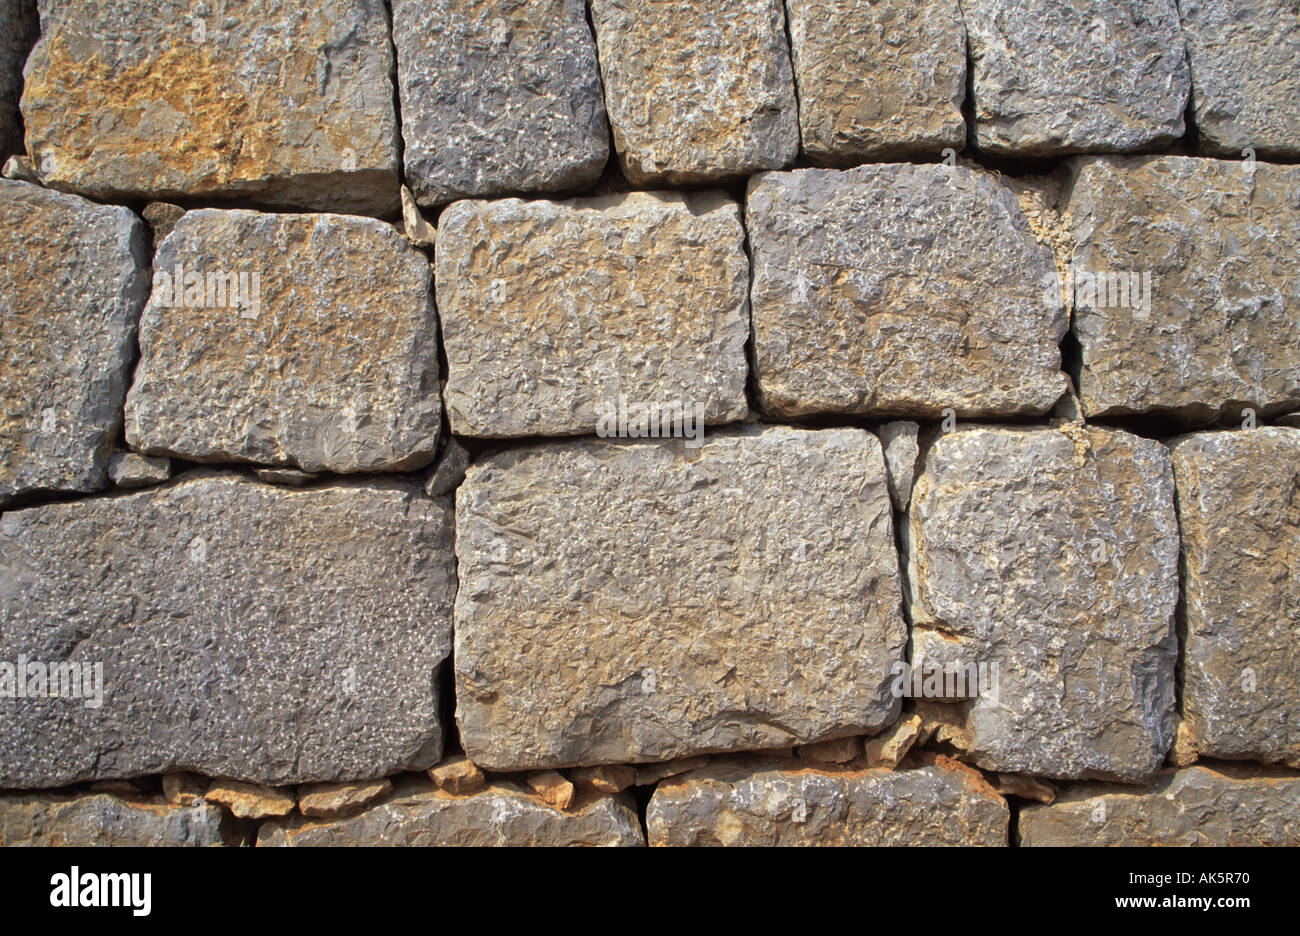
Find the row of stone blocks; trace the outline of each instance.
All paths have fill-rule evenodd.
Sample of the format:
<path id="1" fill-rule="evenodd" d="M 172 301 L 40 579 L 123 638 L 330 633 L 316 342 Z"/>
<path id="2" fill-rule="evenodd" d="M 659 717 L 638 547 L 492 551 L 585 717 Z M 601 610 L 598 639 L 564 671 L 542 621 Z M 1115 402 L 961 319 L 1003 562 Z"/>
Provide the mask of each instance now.
<path id="1" fill-rule="evenodd" d="M 1291 0 L 787 0 L 591 0 L 591 32 L 585 0 L 393 0 L 391 25 L 384 5 L 363 0 L 268 0 L 251 16 L 224 15 L 198 0 L 166 5 L 77 0 L 40 0 L 40 37 L 19 81 L 30 0 L 8 0 L 0 6 L 1 142 L 10 145 L 18 130 L 13 98 L 21 86 L 27 150 L 47 185 L 110 200 L 242 196 L 282 205 L 383 215 L 396 209 L 399 161 L 421 204 L 438 205 L 463 197 L 580 189 L 597 180 L 608 158 L 610 130 L 624 174 L 635 183 L 686 185 L 786 167 L 801 153 L 823 165 L 936 153 L 966 143 L 965 99 L 969 85 L 975 145 L 989 154 L 1023 156 L 1151 150 L 1183 138 L 1189 101 L 1203 152 L 1215 155 L 1300 155 L 1299 26 Z"/>
<path id="2" fill-rule="evenodd" d="M 761 414 L 779 419 L 829 414 L 937 419 L 1044 415 L 1070 390 L 1059 346 L 1071 325 L 1080 350 L 1080 406 L 1086 418 L 1155 413 L 1183 421 L 1271 417 L 1300 405 L 1300 296 L 1300 167 L 1171 157 L 1084 157 L 1053 210 L 985 170 L 904 163 L 758 174 L 751 181 L 744 209 L 722 192 L 621 194 L 567 201 L 456 201 L 441 216 L 435 265 L 384 222 L 351 216 L 202 209 L 182 214 L 149 261 L 144 224 L 131 211 L 17 181 L 0 180 L 0 286 L 9 304 L 5 319 L 0 504 L 37 492 L 98 490 L 125 410 L 125 440 L 138 452 L 202 462 L 241 462 L 343 473 L 419 469 L 435 458 L 444 401 L 453 434 L 484 439 L 582 434 L 651 434 L 650 405 L 697 427 L 739 421 L 750 415 L 746 386 L 752 380 Z M 449 371 L 440 387 L 438 322 Z M 141 359 L 132 373 L 137 325 Z"/>

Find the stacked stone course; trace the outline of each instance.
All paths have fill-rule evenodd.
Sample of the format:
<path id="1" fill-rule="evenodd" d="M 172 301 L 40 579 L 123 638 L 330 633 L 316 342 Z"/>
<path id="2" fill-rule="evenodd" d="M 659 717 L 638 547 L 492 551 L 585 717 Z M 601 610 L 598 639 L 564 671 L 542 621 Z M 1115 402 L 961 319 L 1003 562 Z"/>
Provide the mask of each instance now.
<path id="1" fill-rule="evenodd" d="M 1300 166 L 1300 11 L 1293 0 L 270 0 L 254 9 L 200 1 L 0 0 L 0 613 L 0 845 L 1300 845 Z"/>

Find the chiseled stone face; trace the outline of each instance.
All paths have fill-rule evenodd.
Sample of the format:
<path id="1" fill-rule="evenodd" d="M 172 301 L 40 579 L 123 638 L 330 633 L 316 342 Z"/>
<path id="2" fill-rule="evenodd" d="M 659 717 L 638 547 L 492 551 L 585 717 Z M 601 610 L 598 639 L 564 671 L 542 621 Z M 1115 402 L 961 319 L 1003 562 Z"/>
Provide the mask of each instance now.
<path id="1" fill-rule="evenodd" d="M 797 88 L 803 152 L 816 162 L 833 165 L 873 158 L 894 158 L 915 154 L 938 154 L 944 147 L 962 148 L 967 136 L 961 110 L 966 88 L 966 34 L 957 0 L 785 0 Z"/>
<path id="2" fill-rule="evenodd" d="M 896 718 L 901 702 L 890 693 L 890 672 L 905 642 L 891 512 L 879 442 L 863 429 L 747 428 L 713 435 L 697 450 L 673 440 L 554 442 L 495 454 L 472 466 L 457 493 L 457 551 L 461 584 L 456 601 L 457 720 L 466 753 L 477 765 L 498 770 L 659 761 L 696 753 L 775 748 L 879 730 Z"/>
<path id="3" fill-rule="evenodd" d="M 278 205 L 379 214 L 397 209 L 397 128 L 391 78 L 393 60 L 384 5 L 368 0 L 266 0 L 253 8 L 215 8 L 204 0 L 125 4 L 88 0 L 40 0 L 41 36 L 27 64 L 22 102 L 29 154 L 46 185 L 105 199 L 245 196 Z"/>
<path id="4" fill-rule="evenodd" d="M 1300 774 L 1251 776 L 1226 768 L 1192 767 L 1163 773 L 1150 789 L 1126 788 L 1092 783 L 1070 790 L 1050 805 L 1030 804 L 1020 810 L 1018 830 L 1020 846 L 1300 846 Z"/>
<path id="5" fill-rule="evenodd" d="M 587 23 L 585 0 L 394 0 L 393 36 L 396 49 L 406 176 L 420 204 L 435 205 L 463 197 L 560 190 L 589 186 L 599 178 L 609 154 L 609 137 L 594 41 Z"/>
<path id="6" fill-rule="evenodd" d="M 940 757 L 935 763 L 903 770 L 806 767 L 791 762 L 767 761 L 715 762 L 706 768 L 672 778 L 658 785 L 648 805 L 647 826 L 651 846 L 1006 846 L 1010 813 L 1006 802 L 974 770 Z"/>
<path id="7" fill-rule="evenodd" d="M 146 847 L 165 846 L 211 847 L 236 844 L 230 817 L 218 807 L 203 803 L 180 806 L 150 801 L 135 801 L 104 794 L 66 795 L 62 794 L 24 793 L 0 796 L 0 847 L 28 846 L 75 847 L 108 846 Z"/>
<path id="8" fill-rule="evenodd" d="M 1082 349 L 1081 400 L 1088 418 L 1157 411 L 1190 421 L 1239 416 L 1244 406 L 1262 414 L 1292 410 L 1300 403 L 1300 281 L 1294 258 L 1300 251 L 1300 167 L 1170 156 L 1081 159 L 1067 204 L 1076 248 L 1073 260 L 1074 328 Z M 1096 274 L 1106 274 L 1105 290 Z"/>
<path id="9" fill-rule="evenodd" d="M 1192 434 L 1172 443 L 1184 564 L 1184 610 L 1186 621 L 1182 709 L 1194 746 L 1201 756 L 1300 761 L 1300 430 L 1274 427 Z"/>
<path id="10" fill-rule="evenodd" d="M 473 794 L 459 796 L 432 789 L 428 784 L 411 784 L 390 799 L 351 818 L 334 821 L 316 821 L 297 818 L 266 823 L 259 829 L 258 847 L 421 846 L 527 846 L 550 847 L 577 846 L 644 846 L 644 836 L 634 804 L 625 796 L 587 796 L 563 811 L 511 783 L 502 781 Z"/>
<path id="11" fill-rule="evenodd" d="M 683 185 L 741 176 L 757 170 L 780 168 L 796 157 L 799 146 L 799 118 L 781 0 L 592 0 L 591 8 L 614 143 L 624 173 L 633 184 L 661 183 Z"/>
<path id="12" fill-rule="evenodd" d="M 431 462 L 435 454 L 440 418 L 436 329 L 429 260 L 386 224 L 376 220 L 328 214 L 276 214 L 208 209 L 185 213 L 155 256 L 153 291 L 140 323 L 141 358 L 126 405 L 126 439 L 134 449 L 201 462 L 238 461 L 342 472 L 416 469 Z"/>
<path id="13" fill-rule="evenodd" d="M 1059 344 L 1069 324 L 1060 296 L 1051 249 L 1036 241 L 1013 193 L 991 174 L 959 166 L 895 164 L 865 165 L 851 170 L 812 169 L 759 175 L 750 180 L 746 210 L 754 267 L 752 292 L 755 370 L 759 400 L 765 411 L 785 418 L 827 412 L 938 418 L 950 407 L 959 416 L 1043 414 L 1066 391 L 1067 379 L 1060 369 Z"/>
<path id="14" fill-rule="evenodd" d="M 707 424 L 734 421 L 746 417 L 749 266 L 738 204 L 717 191 L 691 194 L 634 192 L 562 202 L 542 200 L 461 201 L 449 206 L 440 219 L 437 246 L 437 299 L 448 363 L 445 399 L 453 432 L 466 436 L 505 437 L 618 431 L 619 407 L 634 415 L 639 404 L 681 405 L 691 418 L 680 422 L 683 434 L 702 416 Z"/>
<path id="15" fill-rule="evenodd" d="M 1178 595 L 1178 534 L 1169 451 L 1158 442 L 1119 431 L 1065 424 L 1058 428 L 969 428 L 942 436 L 932 445 L 912 495 L 907 536 L 912 622 L 912 667 L 990 665 L 991 692 L 957 705 L 974 762 L 985 769 L 1061 778 L 1096 778 L 1143 782 L 1157 772 L 1173 737 L 1176 645 L 1173 617 Z"/>
<path id="16" fill-rule="evenodd" d="M 271 784 L 371 778 L 437 763 L 443 738 L 438 716 L 438 668 L 448 653 L 455 581 L 452 512 L 448 499 L 427 499 L 415 483 L 375 480 L 301 490 L 257 483 L 240 475 L 199 473 L 144 492 L 8 511 L 0 519 L 0 690 L 0 787 L 34 788 L 191 769 L 208 775 Z M 38 673 L 22 664 L 79 664 L 60 677 L 61 696 L 36 698 Z"/>
<path id="17" fill-rule="evenodd" d="M 149 290 L 146 236 L 140 220 L 127 208 L 100 205 L 23 182 L 0 180 L 0 373 L 0 506 L 30 491 L 90 491 L 105 486 L 113 441 L 119 432 L 138 319 Z"/>
<path id="18" fill-rule="evenodd" d="M 1300 9 L 1295 0 L 1177 0 L 1193 83 L 1191 99 L 1201 149 L 1218 155 L 1240 157 L 1248 147 L 1259 155 L 1293 157 L 1300 154 L 1300 72 L 1295 65 L 1300 56 Z"/>
<path id="19" fill-rule="evenodd" d="M 977 146 L 995 155 L 1046 156 L 1075 152 L 1129 151 L 1164 146 L 1183 136 L 1190 81 L 1178 11 L 1172 0 L 960 0 L 970 49 Z"/>

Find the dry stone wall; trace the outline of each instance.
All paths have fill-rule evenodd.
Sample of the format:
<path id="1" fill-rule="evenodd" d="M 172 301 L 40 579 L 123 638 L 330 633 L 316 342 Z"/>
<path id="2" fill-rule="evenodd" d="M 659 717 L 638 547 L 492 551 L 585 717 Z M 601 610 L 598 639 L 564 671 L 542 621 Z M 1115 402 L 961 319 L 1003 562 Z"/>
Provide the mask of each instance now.
<path id="1" fill-rule="evenodd" d="M 0 844 L 254 846 L 411 845 L 1300 845 L 1300 26 L 1296 0 L 389 0 L 282 2 L 0 0 Z"/>

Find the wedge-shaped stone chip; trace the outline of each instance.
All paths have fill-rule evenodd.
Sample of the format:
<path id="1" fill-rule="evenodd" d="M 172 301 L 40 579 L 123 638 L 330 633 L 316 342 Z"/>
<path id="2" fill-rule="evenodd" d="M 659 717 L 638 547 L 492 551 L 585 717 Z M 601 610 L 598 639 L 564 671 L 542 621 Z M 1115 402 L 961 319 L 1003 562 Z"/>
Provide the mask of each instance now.
<path id="1" fill-rule="evenodd" d="M 901 701 L 890 693 L 890 670 L 901 658 L 905 638 L 890 506 L 880 445 L 865 429 L 813 430 L 749 427 L 713 436 L 694 451 L 677 441 L 588 441 L 542 445 L 494 454 L 471 467 L 457 495 L 457 550 L 462 584 L 456 602 L 457 720 L 466 754 L 485 769 L 503 770 L 656 761 L 714 751 L 770 749 L 880 730 L 897 716 Z"/>
<path id="2" fill-rule="evenodd" d="M 1293 0 L 1178 0 L 1191 74 L 1193 112 L 1201 148 L 1217 155 L 1241 157 L 1248 148 L 1257 156 L 1300 156 L 1300 71 L 1295 66 L 1300 57 L 1300 18 Z"/>
<path id="3" fill-rule="evenodd" d="M 798 91 L 803 152 L 818 163 L 833 164 L 917 154 L 939 154 L 944 147 L 962 148 L 967 138 L 962 110 L 966 86 L 966 33 L 956 0 L 786 0 L 793 64 Z"/>
<path id="4" fill-rule="evenodd" d="M 440 419 L 436 325 L 429 262 L 388 225 L 376 220 L 328 214 L 278 214 L 207 209 L 185 213 L 155 256 L 153 291 L 140 323 L 141 358 L 126 406 L 126 438 L 134 449 L 204 462 L 240 461 L 339 472 L 419 469 L 434 459 Z"/>
<path id="5" fill-rule="evenodd" d="M 617 846 L 644 846 L 645 840 L 635 806 L 629 797 L 586 795 L 562 811 L 513 783 L 503 781 L 470 795 L 458 796 L 437 790 L 427 783 L 410 783 L 388 800 L 351 818 L 334 821 L 295 819 L 269 822 L 259 828 L 258 847 L 423 846 Z"/>
<path id="6" fill-rule="evenodd" d="M 302 490 L 261 484 L 243 476 L 198 473 L 143 492 L 5 512 L 0 524 L 0 787 L 35 788 L 183 770 L 271 785 L 370 778 L 436 764 L 443 744 L 438 714 L 438 670 L 451 644 L 450 617 L 456 582 L 450 500 L 427 498 L 414 483 L 375 480 Z"/>
<path id="7" fill-rule="evenodd" d="M 108 794 L 56 794 L 24 793 L 0 796 L 0 847 L 31 846 L 75 847 L 108 846 L 146 847 L 165 846 L 211 847 L 237 844 L 231 817 L 215 806 L 203 803 L 180 806 L 159 801 L 122 799 Z"/>
<path id="8" fill-rule="evenodd" d="M 1020 846 L 1300 846 L 1300 775 L 1258 771 L 1256 775 L 1240 769 L 1196 767 L 1164 772 L 1148 790 L 1104 784 L 1086 784 L 1069 790 L 1049 805 L 1029 804 L 1020 810 L 1018 830 Z"/>
<path id="9" fill-rule="evenodd" d="M 30 491 L 90 491 L 105 486 L 113 443 L 120 428 L 137 324 L 149 290 L 146 234 L 140 220 L 126 208 L 105 206 L 19 181 L 0 180 L 0 406 L 0 506 Z"/>
<path id="10" fill-rule="evenodd" d="M 573 201 L 460 201 L 447 208 L 440 220 L 437 244 L 437 299 L 448 363 L 445 397 L 452 429 L 457 435 L 493 437 L 590 433 L 619 434 L 631 421 L 649 422 L 645 407 L 678 408 L 677 435 L 689 435 L 700 421 L 719 424 L 746 416 L 749 267 L 738 205 L 720 192 L 691 194 L 634 192 Z"/>
<path id="11" fill-rule="evenodd" d="M 949 407 L 959 416 L 1042 414 L 1067 390 L 1058 348 L 1069 322 L 1059 293 L 1043 286 L 1056 275 L 1052 251 L 1035 240 L 1014 194 L 991 174 L 953 165 L 871 164 L 846 171 L 815 169 L 761 174 L 750 180 L 746 210 L 754 267 L 752 294 L 755 368 L 759 401 L 766 412 L 785 417 L 834 412 L 937 418 Z"/>
<path id="12" fill-rule="evenodd" d="M 609 137 L 594 41 L 587 22 L 585 0 L 394 0 L 393 35 L 396 51 L 404 146 L 405 177 L 421 205 L 435 205 L 463 197 L 554 191 L 590 186 L 599 178 L 609 154 Z"/>
<path id="13" fill-rule="evenodd" d="M 397 210 L 397 125 L 393 102 L 393 57 L 384 5 L 367 0 L 266 0 L 252 9 L 228 9 L 200 0 L 126 4 L 89 0 L 40 0 L 41 37 L 27 62 L 22 102 L 29 154 L 46 185 L 108 200 L 241 197 L 279 205 L 378 214 Z"/>
<path id="14" fill-rule="evenodd" d="M 1191 83 L 1175 0 L 961 0 L 970 53 L 977 148 L 996 155 L 1040 157 L 1078 152 L 1122 152 L 1158 148 L 1181 138 Z"/>
<path id="15" fill-rule="evenodd" d="M 987 667 L 978 698 L 967 685 L 967 701 L 954 701 L 974 762 L 985 769 L 1060 778 L 1094 778 L 1141 782 L 1157 773 L 1173 738 L 1176 644 L 1173 618 L 1178 596 L 1178 534 L 1169 451 L 1158 442 L 1122 432 L 1066 423 L 1060 428 L 969 428 L 940 437 L 929 450 L 924 472 L 913 489 L 906 537 L 911 595 L 913 669 Z"/>
<path id="16" fill-rule="evenodd" d="M 742 176 L 756 170 L 782 168 L 798 154 L 799 118 L 781 0 L 713 0 L 706 4 L 691 0 L 592 0 L 591 6 L 614 144 L 625 176 L 635 184 L 659 183 L 681 185 Z"/>
<path id="17" fill-rule="evenodd" d="M 649 842 L 652 846 L 1001 846 L 1008 844 L 1009 809 L 1006 803 L 976 771 L 942 757 L 933 763 L 904 770 L 807 767 L 791 762 L 742 759 L 738 762 L 716 761 L 706 768 L 672 778 L 657 786 L 646 811 Z"/>
<path id="18" fill-rule="evenodd" d="M 1198 433 L 1178 439 L 1172 444 L 1184 565 L 1184 637 L 1182 710 L 1194 747 L 1203 757 L 1300 762 L 1300 429 L 1272 427 L 1238 431 Z"/>
<path id="19" fill-rule="evenodd" d="M 1300 167 L 1165 156 L 1142 158 L 1115 157 L 1080 160 L 1067 205 L 1076 246 L 1071 273 L 1075 332 L 1082 348 L 1081 399 L 1087 417 L 1159 412 L 1184 420 L 1201 421 L 1224 415 L 1237 419 L 1247 406 L 1261 415 L 1294 409 L 1300 400 L 1300 274 L 1293 259 L 1300 250 Z"/>

